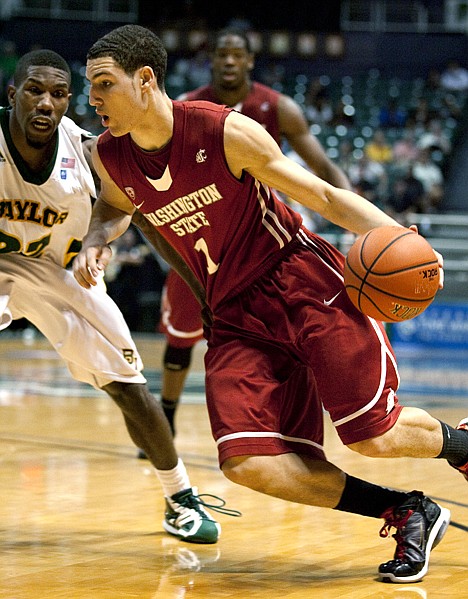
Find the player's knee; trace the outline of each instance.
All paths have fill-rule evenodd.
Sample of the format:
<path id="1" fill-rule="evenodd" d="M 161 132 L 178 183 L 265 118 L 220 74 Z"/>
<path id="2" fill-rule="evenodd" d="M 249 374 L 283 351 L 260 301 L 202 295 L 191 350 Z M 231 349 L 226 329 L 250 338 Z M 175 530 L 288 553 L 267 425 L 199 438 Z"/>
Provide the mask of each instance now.
<path id="1" fill-rule="evenodd" d="M 263 469 L 258 466 L 254 456 L 237 456 L 236 457 L 228 458 L 222 465 L 222 472 L 230 481 L 240 485 L 245 486 L 257 491 L 264 492 L 263 483 L 264 473 Z"/>
<path id="2" fill-rule="evenodd" d="M 132 413 L 135 411 L 141 412 L 145 410 L 149 402 L 153 400 L 156 401 L 150 394 L 146 385 L 142 384 L 114 381 L 102 388 L 115 402 L 123 412 L 127 414 Z"/>
<path id="3" fill-rule="evenodd" d="M 347 446 L 349 449 L 367 457 L 375 457 L 373 458 L 387 457 L 393 455 L 391 446 L 385 436 L 385 434 L 374 438 L 364 440 Z"/>
<path id="4" fill-rule="evenodd" d="M 102 389 L 113 399 L 118 403 L 123 398 L 128 395 L 127 388 L 126 390 L 127 385 L 124 383 L 116 381 L 108 384 Z"/>
<path id="5" fill-rule="evenodd" d="M 193 347 L 180 348 L 167 344 L 163 358 L 163 363 L 165 368 L 169 370 L 178 371 L 188 369 L 191 363 L 191 359 Z"/>

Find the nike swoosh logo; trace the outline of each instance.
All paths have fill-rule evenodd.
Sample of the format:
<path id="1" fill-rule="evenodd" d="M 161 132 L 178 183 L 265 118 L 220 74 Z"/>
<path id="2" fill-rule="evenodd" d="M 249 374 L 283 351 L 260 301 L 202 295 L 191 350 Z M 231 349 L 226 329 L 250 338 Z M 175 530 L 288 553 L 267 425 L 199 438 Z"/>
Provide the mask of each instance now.
<path id="1" fill-rule="evenodd" d="M 330 306 L 335 299 L 340 295 L 341 291 L 339 291 L 336 295 L 329 300 L 323 300 L 324 305 L 329 306 Z"/>
<path id="2" fill-rule="evenodd" d="M 144 201 L 142 202 L 138 205 L 136 205 L 137 210 L 138 209 L 141 208 L 141 207 L 144 203 Z"/>

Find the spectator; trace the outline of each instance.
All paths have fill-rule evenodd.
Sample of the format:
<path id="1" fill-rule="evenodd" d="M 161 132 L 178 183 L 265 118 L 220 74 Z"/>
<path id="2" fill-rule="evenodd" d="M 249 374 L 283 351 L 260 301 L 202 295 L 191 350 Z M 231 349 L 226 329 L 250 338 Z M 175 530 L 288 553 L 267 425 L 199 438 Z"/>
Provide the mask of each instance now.
<path id="1" fill-rule="evenodd" d="M 418 142 L 418 147 L 422 149 L 428 148 L 431 152 L 438 151 L 444 156 L 447 156 L 451 151 L 451 144 L 450 140 L 444 131 L 440 119 L 432 119 L 429 124 L 428 129 L 420 138 Z"/>
<path id="2" fill-rule="evenodd" d="M 350 165 L 348 175 L 354 188 L 358 185 L 363 185 L 363 181 L 366 181 L 375 191 L 380 198 L 385 198 L 387 194 L 388 184 L 388 177 L 385 167 L 380 163 L 369 159 L 365 153 L 355 164 Z"/>
<path id="3" fill-rule="evenodd" d="M 428 101 L 425 97 L 419 97 L 416 102 L 416 103 L 408 112 L 408 119 L 414 128 L 425 129 L 429 121 L 432 116 Z"/>
<path id="4" fill-rule="evenodd" d="M 413 174 L 423 185 L 427 198 L 427 211 L 433 211 L 437 210 L 441 202 L 443 195 L 443 185 L 444 183 L 442 169 L 431 159 L 431 152 L 429 148 L 425 148 L 420 150 L 418 158 L 413 167 Z"/>
<path id="5" fill-rule="evenodd" d="M 321 82 L 319 78 L 314 78 L 309 85 L 305 97 L 305 106 L 304 110 L 307 118 L 311 123 L 316 123 L 322 126 L 331 123 L 333 116 L 333 108 L 326 87 Z"/>
<path id="6" fill-rule="evenodd" d="M 442 73 L 440 79 L 441 87 L 449 91 L 464 91 L 468 90 L 468 70 L 460 65 L 460 63 L 456 60 L 452 60 L 447 63 L 446 68 Z"/>
<path id="7" fill-rule="evenodd" d="M 383 164 L 387 164 L 391 162 L 393 158 L 393 152 L 391 144 L 387 140 L 384 131 L 381 129 L 376 129 L 370 141 L 366 145 L 364 149 L 365 154 L 369 160 L 375 162 Z"/>
<path id="8" fill-rule="evenodd" d="M 385 128 L 393 128 L 400 129 L 405 126 L 407 114 L 405 109 L 399 107 L 395 99 L 393 98 L 389 100 L 387 105 L 382 107 L 379 114 L 379 119 L 380 127 Z"/>
<path id="9" fill-rule="evenodd" d="M 312 102 L 305 105 L 305 114 L 309 122 L 322 126 L 325 126 L 332 122 L 334 114 L 333 112 L 333 108 L 329 99 L 326 94 L 318 94 L 312 101 Z"/>
<path id="10" fill-rule="evenodd" d="M 454 93 L 445 93 L 442 99 L 442 105 L 439 111 L 440 116 L 443 120 L 451 118 L 457 121 L 461 121 L 464 113 L 463 109 L 464 99 L 458 100 Z"/>
<path id="11" fill-rule="evenodd" d="M 393 145 L 393 163 L 392 170 L 400 173 L 403 171 L 407 171 L 408 166 L 414 162 L 418 158 L 419 151 L 416 140 L 416 135 L 413 129 L 405 129 L 402 135 Z"/>
<path id="12" fill-rule="evenodd" d="M 408 166 L 406 172 L 397 177 L 394 181 L 389 194 L 384 210 L 404 226 L 410 226 L 406 221 L 406 214 L 410 212 L 421 213 L 426 212 L 426 196 L 424 187 L 420 180 L 414 176 L 412 166 Z"/>
<path id="13" fill-rule="evenodd" d="M 353 144 L 349 139 L 342 139 L 339 145 L 339 153 L 338 157 L 337 162 L 342 169 L 351 181 L 350 171 L 354 169 L 358 161 L 354 155 Z"/>

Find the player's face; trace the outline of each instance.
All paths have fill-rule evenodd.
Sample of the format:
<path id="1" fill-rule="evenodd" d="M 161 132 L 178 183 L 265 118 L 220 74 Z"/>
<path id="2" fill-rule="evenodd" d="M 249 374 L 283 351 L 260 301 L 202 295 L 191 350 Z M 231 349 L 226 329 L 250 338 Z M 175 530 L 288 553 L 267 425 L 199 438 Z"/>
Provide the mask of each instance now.
<path id="1" fill-rule="evenodd" d="M 240 37 L 235 35 L 226 35 L 219 39 L 212 58 L 212 76 L 214 85 L 226 89 L 236 89 L 243 85 L 248 78 L 249 74 L 253 67 L 253 55 L 247 51 L 244 40 Z"/>
<path id="2" fill-rule="evenodd" d="M 116 137 L 124 135 L 135 129 L 140 121 L 139 116 L 144 108 L 144 104 L 139 83 L 139 71 L 135 72 L 133 76 L 129 76 L 111 57 L 101 57 L 87 61 L 86 75 L 90 82 L 89 101 L 90 105 L 95 106 L 96 114 L 100 116 L 102 126 L 108 128 L 111 134 Z"/>
<path id="3" fill-rule="evenodd" d="M 14 109 L 13 118 L 13 135 L 23 135 L 28 145 L 35 148 L 41 148 L 48 144 L 53 137 L 62 118 L 68 108 L 71 95 L 67 73 L 56 68 L 44 66 L 29 66 L 25 80 L 18 87 L 10 86 L 9 91 L 9 102 Z"/>

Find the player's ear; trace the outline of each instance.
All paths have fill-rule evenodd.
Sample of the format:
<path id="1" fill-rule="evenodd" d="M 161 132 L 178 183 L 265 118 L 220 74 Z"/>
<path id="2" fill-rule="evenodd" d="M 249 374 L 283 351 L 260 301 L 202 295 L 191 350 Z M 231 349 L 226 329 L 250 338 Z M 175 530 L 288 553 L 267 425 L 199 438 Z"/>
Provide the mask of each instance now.
<path id="1" fill-rule="evenodd" d="M 145 66 L 141 68 L 140 67 L 138 75 L 140 87 L 143 89 L 150 87 L 153 83 L 153 82 L 157 83 L 155 74 L 152 68 L 148 66 Z"/>
<path id="2" fill-rule="evenodd" d="M 17 88 L 12 85 L 8 85 L 7 90 L 7 95 L 9 102 L 10 106 L 14 106 L 15 105 L 16 89 Z"/>

